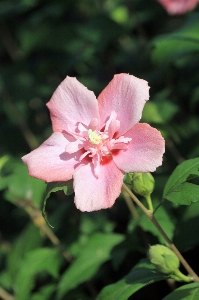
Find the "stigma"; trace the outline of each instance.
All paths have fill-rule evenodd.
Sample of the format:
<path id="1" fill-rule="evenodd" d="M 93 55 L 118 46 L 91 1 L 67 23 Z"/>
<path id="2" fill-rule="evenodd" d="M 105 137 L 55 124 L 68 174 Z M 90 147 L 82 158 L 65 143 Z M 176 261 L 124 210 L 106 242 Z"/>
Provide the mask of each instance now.
<path id="1" fill-rule="evenodd" d="M 95 132 L 90 129 L 88 130 L 88 134 L 89 142 L 92 144 L 97 145 L 101 143 L 102 139 L 100 135 L 99 135 Z"/>

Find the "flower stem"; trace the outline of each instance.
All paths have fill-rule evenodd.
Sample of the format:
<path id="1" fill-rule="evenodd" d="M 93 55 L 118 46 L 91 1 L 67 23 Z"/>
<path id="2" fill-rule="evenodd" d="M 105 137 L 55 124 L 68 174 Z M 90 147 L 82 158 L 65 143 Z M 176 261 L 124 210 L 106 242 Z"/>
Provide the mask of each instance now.
<path id="1" fill-rule="evenodd" d="M 151 210 L 147 210 L 145 207 L 139 200 L 131 191 L 124 182 L 123 184 L 123 188 L 130 196 L 137 205 L 141 208 L 144 213 L 151 221 L 168 244 L 169 244 L 170 248 L 172 249 L 179 259 L 182 264 L 189 274 L 192 281 L 199 282 L 199 278 L 197 275 L 190 266 L 173 243 L 169 238 L 158 222 L 155 218 L 152 211 Z"/>
<path id="2" fill-rule="evenodd" d="M 145 196 L 145 198 L 147 202 L 149 210 L 152 212 L 154 211 L 152 202 L 151 197 L 152 196 L 149 195 Z"/>
<path id="3" fill-rule="evenodd" d="M 135 206 L 134 203 L 135 202 L 132 202 L 130 195 L 125 191 L 124 190 L 123 195 L 124 199 L 131 213 L 131 214 L 135 220 L 139 220 L 139 216 Z"/>
<path id="4" fill-rule="evenodd" d="M 130 211 L 132 216 L 133 216 L 134 220 L 136 220 L 137 224 L 138 232 L 139 230 L 139 235 L 142 237 L 145 248 L 149 249 L 148 248 L 149 242 L 148 237 L 146 233 L 139 225 L 140 216 L 139 215 L 137 211 L 133 201 L 132 201 L 130 196 L 124 189 L 123 192 L 123 196 L 126 203 Z"/>
<path id="5" fill-rule="evenodd" d="M 181 272 L 179 269 L 175 271 L 174 270 L 174 275 L 178 277 L 180 280 L 181 281 L 188 282 L 192 281 L 190 277 L 185 275 L 182 273 Z"/>

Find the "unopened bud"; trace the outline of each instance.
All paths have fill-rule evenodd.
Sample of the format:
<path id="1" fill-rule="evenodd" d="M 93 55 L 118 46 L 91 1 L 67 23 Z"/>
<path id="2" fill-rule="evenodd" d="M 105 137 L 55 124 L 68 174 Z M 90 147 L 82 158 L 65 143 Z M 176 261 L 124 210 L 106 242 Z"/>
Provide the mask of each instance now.
<path id="1" fill-rule="evenodd" d="M 133 173 L 132 176 L 132 188 L 134 192 L 142 196 L 146 197 L 148 196 L 153 192 L 155 184 L 155 181 L 151 173 Z"/>
<path id="2" fill-rule="evenodd" d="M 169 248 L 165 246 L 161 245 L 153 245 L 155 246 L 150 246 L 149 253 L 149 258 L 151 262 L 156 268 L 159 272 L 166 274 L 170 274 L 174 273 L 179 269 L 180 263 L 179 259 L 178 258 L 174 252 Z"/>

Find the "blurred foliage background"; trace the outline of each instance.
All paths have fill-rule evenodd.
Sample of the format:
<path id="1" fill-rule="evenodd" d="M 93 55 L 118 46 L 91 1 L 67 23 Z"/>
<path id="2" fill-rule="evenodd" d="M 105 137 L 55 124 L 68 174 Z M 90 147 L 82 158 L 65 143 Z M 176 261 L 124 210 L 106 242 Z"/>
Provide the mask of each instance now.
<path id="1" fill-rule="evenodd" d="M 56 227 L 52 230 L 43 222 L 41 211 L 45 190 L 45 183 L 29 177 L 26 168 L 19 158 L 41 144 L 52 133 L 49 115 L 46 105 L 55 89 L 67 75 L 75 77 L 98 95 L 116 73 L 128 73 L 147 80 L 150 86 L 150 100 L 144 108 L 142 122 L 146 122 L 160 130 L 167 141 L 163 165 L 155 172 L 156 186 L 153 197 L 158 204 L 161 199 L 164 185 L 171 173 L 178 164 L 186 159 L 199 156 L 199 116 L 199 6 L 194 11 L 181 16 L 169 16 L 155 0 L 5 0 L 0 2 L 0 119 L 0 172 L 1 176 L 0 187 L 0 295 L 1 299 L 36 300 L 65 299 L 95 299 L 103 287 L 119 280 L 124 276 L 146 255 L 149 244 L 162 242 L 161 238 L 139 211 L 141 218 L 139 223 L 132 218 L 124 201 L 125 194 L 122 194 L 111 209 L 89 213 L 83 213 L 77 210 L 73 202 L 74 195 L 66 196 L 62 191 L 51 194 L 47 204 L 48 220 Z M 170 203 L 165 203 L 157 213 L 157 218 L 185 256 L 199 273 L 199 268 L 197 264 L 199 240 L 198 230 L 199 222 L 199 204 L 177 208 Z M 169 285 L 163 281 L 144 288 L 133 295 L 134 299 L 161 299 L 171 291 Z"/>

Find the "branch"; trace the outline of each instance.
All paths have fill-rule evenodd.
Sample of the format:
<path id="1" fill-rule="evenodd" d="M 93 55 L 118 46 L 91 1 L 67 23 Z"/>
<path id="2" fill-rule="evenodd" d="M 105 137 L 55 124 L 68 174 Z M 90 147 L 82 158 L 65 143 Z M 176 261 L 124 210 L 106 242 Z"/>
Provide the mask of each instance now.
<path id="1" fill-rule="evenodd" d="M 127 186 L 127 185 L 123 183 L 123 187 L 124 189 L 130 196 L 137 205 L 141 208 L 144 213 L 151 221 L 160 233 L 165 240 L 169 245 L 171 249 L 172 249 L 179 259 L 182 264 L 189 274 L 192 280 L 196 282 L 199 282 L 199 278 L 192 268 L 191 268 L 187 262 L 176 247 L 173 243 L 169 238 L 158 222 L 155 218 L 152 212 L 146 209 L 142 203 L 139 200 L 131 191 Z"/>

